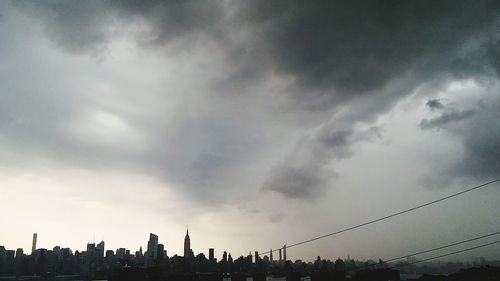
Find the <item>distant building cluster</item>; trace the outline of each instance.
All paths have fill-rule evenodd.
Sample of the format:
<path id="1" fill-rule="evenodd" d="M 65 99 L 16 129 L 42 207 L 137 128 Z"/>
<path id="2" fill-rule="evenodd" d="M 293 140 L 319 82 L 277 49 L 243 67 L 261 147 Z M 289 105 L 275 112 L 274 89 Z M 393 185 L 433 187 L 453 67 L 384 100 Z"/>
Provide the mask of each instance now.
<path id="1" fill-rule="evenodd" d="M 351 259 L 323 260 L 318 256 L 315 261 L 306 263 L 300 260 L 293 262 L 287 259 L 287 245 L 276 251 L 270 250 L 267 255 L 261 256 L 257 251 L 253 253 L 233 259 L 230 253 L 224 251 L 220 260 L 215 257 L 215 249 L 208 248 L 208 259 L 203 252 L 195 255 L 192 248 L 188 229 L 184 239 L 184 256 L 173 255 L 169 257 L 163 244 L 159 244 L 159 238 L 156 234 L 150 233 L 146 251 L 141 247 L 134 254 L 124 248 L 120 248 L 115 251 L 105 249 L 105 242 L 95 243 L 88 243 L 85 251 L 73 251 L 68 248 L 55 247 L 51 250 L 37 248 L 38 234 L 33 234 L 32 249 L 30 254 L 25 254 L 21 247 L 16 250 L 7 250 L 0 245 L 0 276 L 4 276 L 1 280 L 19 280 L 21 276 L 39 276 L 47 280 L 54 276 L 63 275 L 66 280 L 93 280 L 98 279 L 128 281 L 148 280 L 152 281 L 163 280 L 215 280 L 222 281 L 224 276 L 236 281 L 243 280 L 250 276 L 256 281 L 265 281 L 267 276 L 286 277 L 286 281 L 298 281 L 307 276 L 313 281 L 334 280 L 349 280 L 353 281 L 376 280 L 400 280 L 400 271 L 390 267 L 380 259 L 378 263 L 372 261 L 362 262 Z M 492 281 L 491 276 L 500 278 L 500 267 L 490 267 L 468 272 L 472 274 L 483 274 Z M 464 265 L 455 263 L 451 269 L 456 270 L 460 269 Z M 402 268 L 410 268 L 414 274 L 416 268 L 408 267 L 402 262 Z M 427 265 L 423 265 L 426 271 L 431 270 Z M 277 251 L 278 259 L 273 258 Z M 422 276 L 423 280 L 430 277 Z M 449 280 L 463 280 L 461 279 L 445 279 Z"/>
<path id="2" fill-rule="evenodd" d="M 169 257 L 164 245 L 159 243 L 158 235 L 150 233 L 146 251 L 141 248 L 133 254 L 129 249 L 120 248 L 115 251 L 105 249 L 105 242 L 93 243 L 88 243 L 85 251 L 73 251 L 69 248 L 62 248 L 58 245 L 52 249 L 37 248 L 38 233 L 33 234 L 31 254 L 25 254 L 22 248 L 15 250 L 6 250 L 4 246 L 0 246 L 0 275 L 41 275 L 47 274 L 60 275 L 75 275 L 93 277 L 106 277 L 111 275 L 117 270 L 125 268 L 160 268 L 169 272 L 216 272 L 227 273 L 236 271 L 241 272 L 247 272 L 272 268 L 285 267 L 287 259 L 286 252 L 286 244 L 279 252 L 279 258 L 274 261 L 272 249 L 268 255 L 262 257 L 256 252 L 234 259 L 229 252 L 224 251 L 220 260 L 215 257 L 215 249 L 208 248 L 208 259 L 202 252 L 196 255 L 191 248 L 191 242 L 188 229 L 184 239 L 184 255 Z"/>

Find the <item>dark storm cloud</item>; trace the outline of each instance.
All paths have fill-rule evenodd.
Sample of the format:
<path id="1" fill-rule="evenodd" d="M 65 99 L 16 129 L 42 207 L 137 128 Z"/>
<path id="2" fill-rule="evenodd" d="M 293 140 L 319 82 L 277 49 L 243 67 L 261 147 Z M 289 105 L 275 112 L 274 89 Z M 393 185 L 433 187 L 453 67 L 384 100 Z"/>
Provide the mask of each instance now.
<path id="1" fill-rule="evenodd" d="M 468 127 L 469 131 L 463 137 L 463 143 L 465 147 L 465 154 L 462 161 L 455 163 L 450 171 L 457 177 L 471 176 L 481 180 L 491 178 L 498 178 L 500 174 L 500 126 L 498 120 L 500 120 L 500 116 L 496 108 L 495 112 L 489 112 L 490 117 L 497 118 L 480 121 L 472 126 Z M 496 104 L 500 107 L 500 102 Z M 489 124 L 486 126 L 483 124 Z"/>
<path id="2" fill-rule="evenodd" d="M 436 110 L 443 109 L 444 107 L 444 106 L 439 99 L 431 99 L 425 104 L 432 110 Z"/>
<path id="3" fill-rule="evenodd" d="M 71 2 L 54 0 L 56 1 L 14 2 L 16 6 L 29 12 L 43 20 L 46 32 L 50 39 L 65 50 L 72 53 L 88 53 L 105 52 L 112 37 L 118 35 L 136 36 L 139 43 L 148 44 L 164 44 L 174 39 L 185 37 L 192 34 L 210 31 L 223 18 L 221 2 L 197 1 L 116 1 L 112 0 Z M 134 34 L 131 30 L 140 26 L 141 24 L 145 24 L 147 34 Z M 192 41 L 184 43 L 190 45 Z"/>
<path id="4" fill-rule="evenodd" d="M 497 1 L 458 2 L 454 1 L 415 1 L 411 2 L 389 1 L 372 1 L 368 2 L 334 1 L 311 2 L 305 1 L 245 1 L 224 5 L 222 1 L 90 1 L 77 4 L 65 1 L 45 1 L 34 4 L 49 11 L 44 20 L 50 37 L 59 44 L 73 50 L 93 49 L 95 45 L 105 45 L 114 33 L 139 23 L 145 23 L 148 27 L 150 43 L 162 45 L 167 44 L 173 39 L 196 33 L 210 38 L 227 51 L 227 58 L 236 71 L 227 78 L 222 79 L 218 85 L 253 83 L 264 65 L 275 70 L 280 74 L 293 77 L 295 82 L 289 90 L 295 93 L 300 102 L 307 104 L 311 96 L 322 100 L 322 109 L 339 106 L 358 96 L 368 96 L 381 89 L 390 82 L 405 75 L 412 75 L 412 80 L 427 80 L 441 74 L 464 76 L 476 75 L 490 70 L 498 59 L 491 61 L 492 56 L 498 57 L 498 38 L 492 35 L 498 26 L 498 14 L 500 7 Z M 240 32 L 248 29 L 246 43 L 234 43 L 227 34 Z M 183 48 L 197 42 L 193 38 L 183 42 Z M 394 99 L 407 94 L 408 90 L 390 98 Z M 237 11 L 229 14 L 231 8 Z"/>
<path id="5" fill-rule="evenodd" d="M 422 130 L 429 130 L 433 134 L 444 132 L 456 137 L 462 145 L 463 152 L 455 163 L 450 167 L 444 168 L 445 172 L 449 177 L 449 181 L 451 182 L 465 178 L 469 178 L 479 181 L 483 181 L 500 176 L 500 110 L 500 103 L 498 84 L 496 86 L 476 89 L 477 92 L 470 93 L 469 96 L 476 96 L 479 101 L 474 104 L 469 99 L 464 102 L 459 100 L 448 104 L 439 103 L 437 106 L 432 103 L 437 100 L 430 100 L 426 104 L 431 110 L 440 114 L 436 117 L 422 120 L 419 125 Z M 470 108 L 465 110 L 457 109 L 461 106 Z M 444 179 L 444 174 L 439 176 Z M 430 185 L 434 185 L 431 179 Z"/>
<path id="6" fill-rule="evenodd" d="M 327 171 L 320 166 L 310 165 L 303 167 L 295 167 L 289 166 L 289 162 L 284 164 L 276 166 L 271 169 L 271 175 L 263 185 L 263 190 L 275 191 L 288 198 L 299 199 L 317 199 L 324 191 L 328 189 L 328 184 L 331 178 Z"/>
<path id="7" fill-rule="evenodd" d="M 302 1 L 252 1 L 243 10 L 243 19 L 256 25 L 257 38 L 262 38 L 261 44 L 277 72 L 294 78 L 294 88 L 290 89 L 299 104 L 308 105 L 320 99 L 320 106 L 311 107 L 316 109 L 347 108 L 349 117 L 341 123 L 350 130 L 358 122 L 368 122 L 423 83 L 445 82 L 449 79 L 477 78 L 496 74 L 496 66 L 491 58 L 498 55 L 493 47 L 498 45 L 498 36 L 494 34 L 499 22 L 499 4 L 494 1 L 467 2 L 447 1 L 416 1 L 412 2 L 386 1 L 355 2 L 349 1 L 327 1 L 322 3 Z M 331 185 L 330 177 L 324 176 L 331 167 L 336 155 L 346 155 L 358 141 L 335 135 L 338 130 L 337 123 L 322 127 L 323 135 L 336 137 L 314 138 L 308 145 L 315 155 L 313 160 L 296 159 L 292 157 L 272 170 L 263 189 L 277 191 L 287 197 L 306 198 L 317 197 Z M 470 117 L 474 111 L 448 113 L 434 120 L 423 122 L 422 126 L 427 128 Z M 429 105 L 440 106 L 434 102 Z"/>
<path id="8" fill-rule="evenodd" d="M 365 94 L 381 87 L 397 77 L 418 70 L 426 70 L 428 74 L 416 73 L 417 77 L 422 75 L 431 76 L 446 67 L 449 72 L 451 65 L 461 63 L 465 66 L 470 63 L 456 53 L 470 40 L 486 36 L 498 19 L 499 2 L 493 1 L 465 2 L 449 1 L 415 1 L 411 2 L 391 1 L 372 1 L 368 2 L 334 1 L 313 2 L 303 1 L 252 1 L 242 8 L 243 18 L 257 25 L 259 36 L 275 66 L 280 72 L 294 76 L 300 88 L 321 91 L 329 91 L 339 98 Z M 458 73 L 468 71 L 462 68 L 453 70 Z M 330 91 L 333 87 L 339 91 Z"/>
<path id="9" fill-rule="evenodd" d="M 159 43 L 163 43 L 168 41 L 175 36 L 184 35 L 194 32 L 205 31 L 215 27 L 221 21 L 224 16 L 221 2 L 200 1 L 191 0 L 187 1 L 149 1 L 144 2 L 140 1 L 114 1 L 113 4 L 123 10 L 133 15 L 137 15 L 151 22 L 154 28 L 153 32 L 156 34 L 155 42 Z"/>
<path id="10" fill-rule="evenodd" d="M 493 97 L 484 100 L 478 107 L 475 114 L 467 120 L 463 121 L 459 128 L 452 128 L 448 129 L 449 132 L 458 136 L 462 141 L 464 152 L 460 160 L 453 164 L 450 170 L 452 176 L 457 178 L 466 177 L 472 177 L 479 180 L 483 180 L 500 177 L 500 99 L 498 95 L 498 86 L 493 91 Z"/>
<path id="11" fill-rule="evenodd" d="M 372 1 L 363 3 L 347 1 L 326 1 L 318 2 L 296 1 L 245 1 L 227 6 L 236 7 L 237 12 L 227 15 L 229 9 L 220 1 L 87 1 L 77 4 L 66 1 L 27 2 L 47 12 L 43 18 L 50 36 L 58 43 L 71 49 L 83 50 L 88 47 L 92 49 L 94 45 L 107 43 L 115 30 L 126 29 L 135 23 L 146 23 L 153 43 L 167 44 L 171 39 L 198 32 L 210 37 L 224 48 L 239 46 L 239 50 L 229 49 L 228 58 L 244 66 L 237 75 L 246 75 L 250 69 L 260 69 L 253 65 L 265 64 L 285 75 L 292 75 L 296 80 L 296 91 L 308 96 L 312 93 L 333 95 L 331 102 L 339 103 L 354 96 L 368 94 L 380 89 L 390 81 L 409 73 L 420 79 L 431 77 L 442 71 L 457 75 L 474 75 L 492 65 L 488 60 L 493 56 L 497 57 L 498 37 L 490 38 L 498 25 L 498 14 L 500 6 L 497 1 L 458 2 L 454 1 L 417 1 L 411 2 L 389 1 Z M 239 31 L 245 28 L 250 28 L 248 44 L 233 44 L 222 34 Z M 471 40 L 478 40 L 479 48 L 467 47 Z M 488 63 L 478 70 L 482 62 Z M 184 42 L 185 47 L 193 42 Z M 471 60 L 485 60 L 480 62 Z"/>
<path id="12" fill-rule="evenodd" d="M 167 44 L 173 39 L 194 33 L 203 34 L 220 43 L 220 48 L 232 48 L 239 45 L 238 50 L 229 49 L 228 58 L 237 62 L 235 67 L 246 65 L 240 72 L 244 73 L 262 63 L 296 79 L 296 91 L 308 95 L 312 92 L 334 95 L 330 102 L 338 102 L 353 96 L 366 94 L 382 87 L 393 79 L 417 70 L 416 76 L 432 76 L 446 68 L 448 72 L 458 75 L 469 75 L 485 69 L 471 59 L 488 61 L 493 56 L 497 57 L 498 41 L 484 40 L 497 24 L 500 5 L 495 1 L 460 2 L 452 1 L 417 1 L 413 2 L 385 1 L 372 1 L 365 3 L 338 1 L 309 2 L 305 1 L 252 1 L 229 5 L 238 7 L 236 13 L 228 16 L 223 1 L 86 1 L 77 4 L 65 1 L 26 2 L 47 12 L 42 16 L 49 36 L 57 43 L 71 50 L 84 52 L 86 48 L 90 49 L 107 44 L 110 37 L 138 23 L 145 23 L 148 27 L 150 43 Z M 232 44 L 224 34 L 232 32 L 237 33 L 242 28 L 250 28 L 248 45 Z M 463 47 L 472 40 L 478 40 L 479 44 L 489 44 L 477 54 L 471 54 Z M 191 41 L 183 42 L 184 48 L 195 42 Z"/>
<path id="13" fill-rule="evenodd" d="M 218 92 L 253 95 L 245 86 L 261 83 L 270 72 L 290 82 L 286 92 L 295 110 L 316 111 L 325 121 L 315 125 L 318 129 L 297 143 L 287 157 L 272 168 L 261 189 L 276 191 L 289 198 L 311 199 L 320 197 L 328 188 L 335 173 L 331 166 L 333 162 L 352 155 L 358 143 L 381 134 L 378 129 L 361 130 L 354 127 L 358 124 L 371 124 L 374 119 L 424 83 L 444 83 L 453 79 L 492 77 L 499 71 L 498 49 L 499 43 L 498 29 L 500 4 L 496 1 L 373 1 L 365 2 L 343 1 L 245 1 L 228 3 L 219 1 L 91 1 L 74 3 L 65 1 L 46 1 L 17 4 L 41 19 L 48 37 L 64 50 L 74 53 L 104 52 L 113 36 L 129 33 L 139 44 L 165 46 L 177 43 L 183 48 L 200 47 L 197 43 L 202 38 L 213 43 L 225 53 L 223 64 L 231 69 L 211 83 Z M 229 146 L 224 136 L 233 136 L 229 140 L 239 141 L 244 138 L 233 134 L 243 133 L 244 128 L 232 133 L 208 133 L 209 128 L 195 127 L 194 137 L 207 138 L 212 145 L 199 150 L 197 143 L 180 152 L 157 147 L 162 153 L 143 156 L 144 166 L 166 165 L 169 177 L 194 186 L 219 176 L 224 167 L 235 164 L 223 152 L 226 147 L 235 147 L 233 160 L 245 152 L 235 144 Z M 442 116 L 422 122 L 422 128 L 441 126 L 471 117 L 474 111 L 445 112 Z M 175 165 L 158 159 L 166 155 L 174 155 Z M 436 101 L 428 106 L 438 109 L 440 102 Z M 184 132 L 192 128 L 188 127 L 178 130 Z M 331 117 L 340 112 L 342 117 Z M 200 136 L 195 132 L 208 132 Z M 221 185 L 217 180 L 212 185 Z M 178 143 L 190 142 L 183 139 Z"/>
<path id="14" fill-rule="evenodd" d="M 88 53 L 95 54 L 105 51 L 113 33 L 114 19 L 107 10 L 107 3 L 100 1 L 80 1 L 72 3 L 67 1 L 14 1 L 13 4 L 21 10 L 29 13 L 43 20 L 45 32 L 50 39 L 55 42 L 57 46 L 70 53 Z"/>
<path id="15" fill-rule="evenodd" d="M 447 125 L 447 124 L 460 121 L 470 117 L 475 113 L 475 110 L 471 109 L 472 110 L 458 111 L 446 112 L 441 115 L 438 117 L 430 119 L 425 119 L 421 121 L 419 125 L 422 130 L 427 130 L 437 128 L 441 128 Z"/>
<path id="16" fill-rule="evenodd" d="M 272 191 L 277 192 L 288 198 L 310 200 L 319 199 L 332 185 L 331 183 L 337 174 L 329 168 L 333 160 L 340 160 L 350 156 L 353 152 L 355 145 L 362 141 L 370 140 L 375 137 L 380 137 L 380 128 L 376 127 L 372 127 L 358 132 L 348 129 L 334 129 L 338 125 L 334 123 L 329 123 L 317 131 L 313 138 L 306 138 L 299 142 L 286 160 L 282 163 L 273 167 L 270 172 L 270 175 L 262 187 L 262 191 Z"/>

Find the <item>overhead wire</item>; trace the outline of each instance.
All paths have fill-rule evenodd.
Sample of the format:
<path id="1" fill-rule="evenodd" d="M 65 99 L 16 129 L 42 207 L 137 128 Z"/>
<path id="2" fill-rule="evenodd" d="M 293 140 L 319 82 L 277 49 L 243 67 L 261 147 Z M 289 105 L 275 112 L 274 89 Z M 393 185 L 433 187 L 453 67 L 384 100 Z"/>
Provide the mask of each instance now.
<path id="1" fill-rule="evenodd" d="M 397 268 L 406 266 L 420 263 L 440 258 L 465 252 L 489 246 L 500 243 L 500 240 L 496 240 L 498 241 L 495 241 L 480 245 L 460 250 L 432 257 L 420 260 L 419 260 L 405 264 L 395 266 L 394 268 Z"/>
<path id="2" fill-rule="evenodd" d="M 433 252 L 444 249 L 463 244 L 493 236 L 498 235 L 500 234 L 500 230 L 492 233 L 475 237 L 445 245 L 436 247 L 429 249 L 416 252 L 384 260 L 380 259 L 384 263 L 388 263 L 400 260 L 406 258 L 412 257 L 428 253 Z M 372 266 L 380 265 L 380 263 L 371 263 L 371 264 L 364 265 L 369 267 Z"/>
<path id="3" fill-rule="evenodd" d="M 442 246 L 437 247 L 430 249 L 417 252 L 406 255 L 388 259 L 389 260 L 383 260 L 383 262 L 387 262 L 386 263 L 410 257 L 419 255 L 436 251 L 463 244 L 493 236 L 500 234 L 500 230 L 489 234 L 476 237 L 461 241 L 457 242 L 456 242 Z"/>
<path id="4" fill-rule="evenodd" d="M 464 249 L 451 252 L 423 259 L 405 263 L 399 264 L 389 267 L 384 267 L 382 268 L 389 269 L 395 269 L 405 267 L 412 265 L 429 261 L 457 254 L 462 253 L 473 250 L 490 246 L 498 244 L 500 244 L 500 240 L 499 240 L 491 242 L 471 247 Z M 302 280 L 306 280 L 311 279 L 311 278 L 312 277 L 308 276 L 302 279 Z M 430 252 L 430 250 L 426 250 L 428 251 L 422 251 L 418 253 Z M 412 255 L 406 255 L 402 257 L 407 257 Z M 492 233 L 491 235 L 483 236 L 485 237 L 493 235 Z M 367 266 L 375 265 L 377 264 L 371 264 Z M 435 248 L 436 251 L 439 248 Z M 354 269 L 359 269 L 359 267 L 358 267 Z"/>
<path id="5" fill-rule="evenodd" d="M 359 224 L 333 232 L 302 241 L 290 245 L 286 245 L 287 249 L 318 240 L 353 230 L 359 228 L 382 221 L 397 216 L 407 213 L 429 206 L 449 199 L 464 194 L 474 191 L 492 184 L 500 181 L 500 178 L 498 178 L 487 182 L 461 191 L 456 193 L 451 194 L 435 200 L 425 203 L 388 215 L 375 219 Z M 273 252 L 278 251 L 278 249 L 269 251 L 265 251 L 259 254 L 259 256 Z"/>

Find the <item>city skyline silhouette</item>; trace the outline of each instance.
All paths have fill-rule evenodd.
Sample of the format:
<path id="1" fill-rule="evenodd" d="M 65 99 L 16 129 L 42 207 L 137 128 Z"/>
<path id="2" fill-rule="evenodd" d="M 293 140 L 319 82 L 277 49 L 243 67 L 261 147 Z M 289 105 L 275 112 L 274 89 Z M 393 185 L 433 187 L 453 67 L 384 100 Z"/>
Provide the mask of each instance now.
<path id="1" fill-rule="evenodd" d="M 281 276 L 312 275 L 324 259 L 326 274 L 320 278 L 335 278 L 335 261 L 342 261 L 356 271 L 350 260 L 373 261 L 391 278 L 393 268 L 382 261 L 420 252 L 415 268 L 444 263 L 479 265 L 500 260 L 494 233 L 499 232 L 500 194 L 500 51 L 500 4 L 493 0 L 388 1 L 378 0 L 367 2 L 338 1 L 262 0 L 167 1 L 111 0 L 73 1 L 50 0 L 0 0 L 0 240 L 2 264 L 27 266 L 26 272 L 39 274 L 52 265 L 43 260 L 55 258 L 54 247 L 71 248 L 71 271 L 92 268 L 104 277 L 121 276 L 134 261 L 130 275 L 166 276 L 178 269 L 193 273 L 196 268 L 221 273 L 228 268 L 213 261 L 227 251 L 233 258 L 257 256 L 313 263 L 304 267 L 283 264 L 238 262 L 240 278 L 269 271 Z M 188 262 L 202 253 L 210 261 Z M 123 250 L 116 259 L 118 249 L 130 250 L 130 259 L 123 258 Z M 135 251 L 149 254 L 135 262 Z M 114 254 L 106 258 L 101 242 Z M 22 257 L 15 261 L 17 248 L 23 251 Z"/>

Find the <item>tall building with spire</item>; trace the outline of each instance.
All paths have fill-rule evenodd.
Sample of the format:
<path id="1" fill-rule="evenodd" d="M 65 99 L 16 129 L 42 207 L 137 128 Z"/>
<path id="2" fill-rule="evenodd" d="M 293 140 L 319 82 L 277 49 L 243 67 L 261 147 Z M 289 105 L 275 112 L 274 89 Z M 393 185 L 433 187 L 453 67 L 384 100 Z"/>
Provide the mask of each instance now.
<path id="1" fill-rule="evenodd" d="M 191 258 L 192 254 L 192 252 L 190 246 L 190 240 L 188 228 L 187 230 L 184 241 L 184 257 L 187 258 Z"/>

